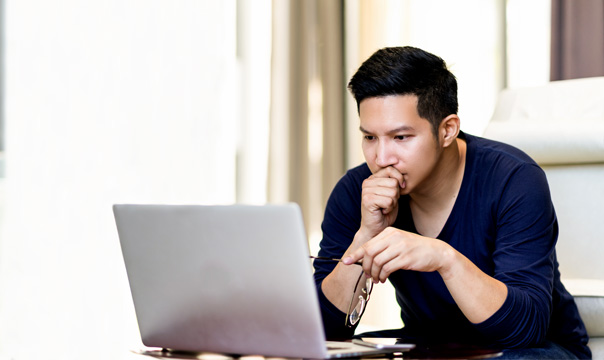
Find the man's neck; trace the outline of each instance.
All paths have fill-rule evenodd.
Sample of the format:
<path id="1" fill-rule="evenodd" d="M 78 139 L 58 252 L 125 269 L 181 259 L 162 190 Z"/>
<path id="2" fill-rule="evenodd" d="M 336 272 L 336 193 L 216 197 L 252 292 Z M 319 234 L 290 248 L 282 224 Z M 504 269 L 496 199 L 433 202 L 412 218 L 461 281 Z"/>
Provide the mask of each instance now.
<path id="1" fill-rule="evenodd" d="M 438 212 L 452 207 L 459 192 L 462 183 L 465 167 L 467 145 L 464 140 L 458 138 L 450 146 L 444 149 L 442 155 L 428 181 L 422 188 L 410 194 L 411 201 L 414 208 L 426 213 Z"/>

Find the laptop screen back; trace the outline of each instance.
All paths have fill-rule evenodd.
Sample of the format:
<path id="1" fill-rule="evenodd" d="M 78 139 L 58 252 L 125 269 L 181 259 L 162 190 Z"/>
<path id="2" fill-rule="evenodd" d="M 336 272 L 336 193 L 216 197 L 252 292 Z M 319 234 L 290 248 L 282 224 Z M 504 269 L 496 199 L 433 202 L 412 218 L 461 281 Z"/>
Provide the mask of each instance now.
<path id="1" fill-rule="evenodd" d="M 123 205 L 114 205 L 114 212 L 142 339 L 146 346 L 188 351 L 294 357 L 320 358 L 325 356 L 325 340 L 308 253 L 308 246 L 300 210 L 296 204 L 255 206 L 249 205 L 211 206 L 191 205 Z"/>

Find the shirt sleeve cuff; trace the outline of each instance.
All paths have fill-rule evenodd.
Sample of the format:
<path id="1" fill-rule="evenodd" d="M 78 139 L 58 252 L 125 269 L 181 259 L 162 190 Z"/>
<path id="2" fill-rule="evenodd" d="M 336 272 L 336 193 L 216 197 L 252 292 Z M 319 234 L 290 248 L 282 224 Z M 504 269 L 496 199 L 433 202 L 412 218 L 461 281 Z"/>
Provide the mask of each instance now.
<path id="1" fill-rule="evenodd" d="M 546 331 L 539 326 L 539 322 L 534 318 L 535 314 L 531 311 L 532 307 L 522 290 L 508 286 L 508 293 L 506 299 L 501 307 L 489 318 L 483 322 L 475 325 L 477 329 L 489 339 L 494 342 L 505 347 L 517 347 L 530 346 L 540 342 L 545 335 Z M 518 311 L 523 308 L 525 311 Z"/>

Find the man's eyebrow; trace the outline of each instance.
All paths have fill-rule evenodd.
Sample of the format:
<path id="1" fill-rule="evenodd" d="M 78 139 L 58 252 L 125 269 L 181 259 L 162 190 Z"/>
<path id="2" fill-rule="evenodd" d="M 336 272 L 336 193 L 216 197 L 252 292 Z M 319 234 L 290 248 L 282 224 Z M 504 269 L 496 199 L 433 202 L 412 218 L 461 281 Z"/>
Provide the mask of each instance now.
<path id="1" fill-rule="evenodd" d="M 414 130 L 414 128 L 410 126 L 406 125 L 404 125 L 397 128 L 393 129 L 392 129 L 388 131 L 387 132 L 388 135 L 392 135 L 403 131 L 410 131 Z M 371 132 L 365 129 L 361 126 L 360 125 L 359 130 L 363 133 L 368 134 L 372 134 Z"/>
<path id="2" fill-rule="evenodd" d="M 370 134 L 370 132 L 362 127 L 361 125 L 359 128 L 359 129 L 362 133 L 369 134 Z"/>

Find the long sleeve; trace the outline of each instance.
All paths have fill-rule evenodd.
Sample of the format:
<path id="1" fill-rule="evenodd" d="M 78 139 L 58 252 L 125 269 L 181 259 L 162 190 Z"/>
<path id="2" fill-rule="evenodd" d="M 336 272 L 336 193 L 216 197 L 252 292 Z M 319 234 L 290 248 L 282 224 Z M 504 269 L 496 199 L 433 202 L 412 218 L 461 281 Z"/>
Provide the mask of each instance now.
<path id="1" fill-rule="evenodd" d="M 588 336 L 573 299 L 561 283 L 555 249 L 558 236 L 558 224 L 545 173 L 533 160 L 519 150 L 503 144 L 479 138 L 467 136 L 471 155 L 467 170 L 474 176 L 466 183 L 465 197 L 455 217 L 454 225 L 449 232 L 451 241 L 461 248 L 483 271 L 506 284 L 508 288 L 508 295 L 502 307 L 488 319 L 473 327 L 487 340 L 506 348 L 523 347 L 536 345 L 548 339 L 563 345 L 579 356 L 585 356 L 590 353 L 587 347 Z M 464 241 L 469 237 L 474 237 L 474 241 L 469 243 Z"/>
<path id="2" fill-rule="evenodd" d="M 481 333 L 505 347 L 520 347 L 540 344 L 545 338 L 548 330 L 552 305 L 555 258 L 554 252 L 558 229 L 557 221 L 549 193 L 549 189 L 543 171 L 535 165 L 528 164 L 517 167 L 509 176 L 501 191 L 500 196 L 492 205 L 497 207 L 493 212 L 496 216 L 496 236 L 493 246 L 494 277 L 508 286 L 508 296 L 501 308 L 490 318 L 477 326 Z"/>
<path id="3" fill-rule="evenodd" d="M 361 182 L 371 174 L 367 166 L 363 165 L 349 171 L 337 184 L 331 194 L 326 207 L 324 219 L 322 224 L 323 238 L 320 245 L 321 249 L 318 255 L 333 258 L 341 258 L 349 246 L 359 228 L 361 216 L 360 211 Z M 328 261 L 314 260 L 315 271 L 314 275 L 327 339 L 344 339 L 351 338 L 355 329 L 345 326 L 345 314 L 330 303 L 321 290 L 322 281 L 336 267 L 333 262 Z"/>
<path id="4" fill-rule="evenodd" d="M 473 136 L 461 134 L 468 146 L 464 176 L 455 204 L 442 230 L 437 238 L 447 243 L 465 256 L 486 274 L 503 282 L 508 287 L 508 296 L 499 310 L 483 323 L 473 324 L 461 312 L 438 273 L 398 270 L 390 275 L 389 282 L 394 286 L 405 333 L 421 341 L 484 344 L 495 344 L 503 348 L 525 347 L 539 344 L 546 339 L 553 340 L 582 357 L 589 355 L 588 336 L 572 297 L 561 284 L 555 250 L 558 233 L 558 225 L 545 174 L 533 160 L 521 151 L 507 145 Z M 360 225 L 361 217 L 361 182 L 372 174 L 365 164 L 347 172 L 334 189 L 328 201 L 322 226 L 323 234 L 319 255 L 339 259 L 350 245 Z M 327 300 L 321 290 L 322 280 L 336 267 L 333 262 L 315 261 L 315 278 L 327 337 L 333 339 L 350 338 L 355 330 L 345 327 L 345 314 Z M 400 196 L 398 217 L 392 226 L 402 230 L 417 233 L 409 205 L 409 196 Z"/>

